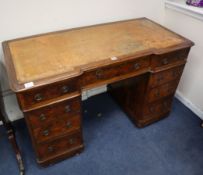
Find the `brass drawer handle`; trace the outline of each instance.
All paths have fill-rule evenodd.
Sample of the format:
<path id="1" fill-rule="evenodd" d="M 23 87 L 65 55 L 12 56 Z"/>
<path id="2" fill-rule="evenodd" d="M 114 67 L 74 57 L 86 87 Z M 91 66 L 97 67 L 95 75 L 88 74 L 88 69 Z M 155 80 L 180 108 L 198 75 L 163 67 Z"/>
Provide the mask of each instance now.
<path id="1" fill-rule="evenodd" d="M 163 65 L 167 65 L 169 62 L 167 58 L 163 58 L 165 59 L 162 59 L 162 63 Z"/>
<path id="2" fill-rule="evenodd" d="M 44 136 L 48 136 L 49 134 L 49 130 L 44 130 L 43 133 Z"/>
<path id="3" fill-rule="evenodd" d="M 69 92 L 69 87 L 65 85 L 64 86 L 63 85 L 61 89 L 62 93 L 64 93 L 64 94 Z"/>
<path id="4" fill-rule="evenodd" d="M 34 96 L 35 101 L 40 101 L 44 99 L 42 98 L 44 98 L 42 94 L 39 93 Z"/>
<path id="5" fill-rule="evenodd" d="M 71 145 L 75 143 L 75 139 L 71 138 L 69 140 L 69 144 Z"/>
<path id="6" fill-rule="evenodd" d="M 44 114 L 40 114 L 39 119 L 40 117 L 41 122 L 42 121 L 46 120 L 46 116 Z"/>
<path id="7" fill-rule="evenodd" d="M 70 105 L 66 105 L 65 108 L 65 112 L 67 113 L 71 112 L 71 108 Z"/>
<path id="8" fill-rule="evenodd" d="M 66 125 L 68 127 L 66 128 L 71 128 L 72 126 L 72 124 L 69 120 Z"/>
<path id="9" fill-rule="evenodd" d="M 136 70 L 140 69 L 141 66 L 140 63 L 135 63 L 133 67 L 134 67 L 135 71 Z"/>
<path id="10" fill-rule="evenodd" d="M 54 151 L 54 148 L 51 146 L 48 147 L 48 152 L 50 152 L 50 153 Z"/>
<path id="11" fill-rule="evenodd" d="M 99 68 L 96 72 L 96 75 L 97 79 L 101 79 L 103 74 L 103 71 L 100 69 Z"/>

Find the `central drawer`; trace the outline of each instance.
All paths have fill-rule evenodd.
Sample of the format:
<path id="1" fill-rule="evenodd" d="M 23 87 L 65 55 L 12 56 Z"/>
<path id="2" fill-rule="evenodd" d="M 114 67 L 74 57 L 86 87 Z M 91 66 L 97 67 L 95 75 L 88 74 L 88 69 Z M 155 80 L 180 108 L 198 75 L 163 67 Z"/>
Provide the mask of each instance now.
<path id="1" fill-rule="evenodd" d="M 121 76 L 136 72 L 141 71 L 145 69 L 149 68 L 150 61 L 150 57 L 148 56 L 137 59 L 131 60 L 127 62 L 123 63 L 116 63 L 113 65 L 107 66 L 89 71 L 85 72 L 83 76 L 82 85 L 84 86 L 92 84 L 97 83 L 104 81 Z"/>

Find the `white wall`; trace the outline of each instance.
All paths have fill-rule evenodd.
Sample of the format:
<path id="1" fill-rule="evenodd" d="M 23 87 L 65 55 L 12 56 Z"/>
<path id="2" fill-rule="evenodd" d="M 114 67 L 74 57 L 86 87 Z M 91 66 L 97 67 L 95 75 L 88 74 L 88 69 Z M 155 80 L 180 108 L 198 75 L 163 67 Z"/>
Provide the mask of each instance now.
<path id="1" fill-rule="evenodd" d="M 188 60 L 188 62 L 185 69 L 179 85 L 177 93 L 177 97 L 199 116 L 199 117 L 203 119 L 203 32 L 203 21 L 199 20 L 175 11 L 170 9 L 166 9 L 165 12 L 165 16 L 164 23 L 167 27 L 184 36 L 190 39 L 195 42 L 195 46 L 193 47 L 192 47 Z"/>
<path id="2" fill-rule="evenodd" d="M 0 42 L 6 40 L 29 35 L 64 29 L 95 24 L 120 20 L 141 17 L 147 17 L 160 23 L 163 23 L 164 5 L 163 0 L 144 1 L 136 0 L 15 0 L 0 0 Z M 8 114 L 12 120 L 19 118 L 21 114 L 17 106 L 15 96 L 9 94 L 5 99 L 7 107 Z M 5 91 L 9 88 L 7 84 L 7 78 L 5 74 L 1 74 L 3 90 Z M 2 51 L 0 46 L 0 60 L 2 60 Z"/>

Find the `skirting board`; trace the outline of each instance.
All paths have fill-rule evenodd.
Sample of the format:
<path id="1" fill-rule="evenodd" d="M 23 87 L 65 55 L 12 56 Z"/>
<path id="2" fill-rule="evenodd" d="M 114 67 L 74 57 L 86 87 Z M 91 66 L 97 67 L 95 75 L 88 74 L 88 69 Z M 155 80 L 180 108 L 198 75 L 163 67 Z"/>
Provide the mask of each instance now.
<path id="1" fill-rule="evenodd" d="M 183 96 L 183 94 L 181 92 L 177 90 L 175 96 L 178 100 L 182 103 L 193 112 L 201 119 L 203 120 L 203 111 L 196 106 L 189 100 Z"/>

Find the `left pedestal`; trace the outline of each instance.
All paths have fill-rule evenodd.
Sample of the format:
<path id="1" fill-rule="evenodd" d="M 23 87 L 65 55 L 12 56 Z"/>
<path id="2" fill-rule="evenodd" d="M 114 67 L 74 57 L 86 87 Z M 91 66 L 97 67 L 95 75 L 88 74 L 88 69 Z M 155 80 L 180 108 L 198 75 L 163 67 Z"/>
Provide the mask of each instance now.
<path id="1" fill-rule="evenodd" d="M 84 148 L 82 135 L 81 116 L 81 97 L 78 93 L 77 95 L 70 96 L 67 98 L 56 101 L 52 104 L 47 104 L 35 109 L 35 108 L 24 113 L 27 125 L 32 139 L 32 143 L 34 147 L 37 158 L 37 162 L 42 166 L 46 166 L 74 155 L 80 153 Z"/>

